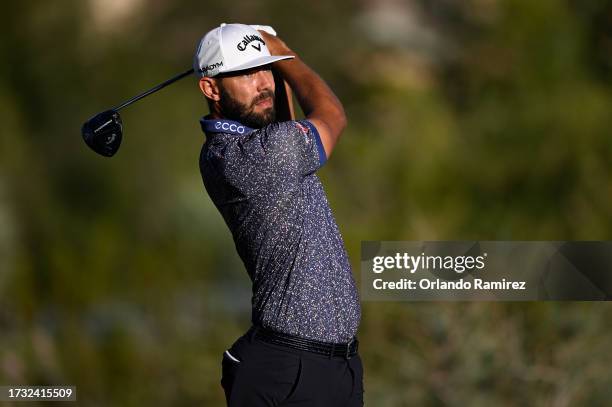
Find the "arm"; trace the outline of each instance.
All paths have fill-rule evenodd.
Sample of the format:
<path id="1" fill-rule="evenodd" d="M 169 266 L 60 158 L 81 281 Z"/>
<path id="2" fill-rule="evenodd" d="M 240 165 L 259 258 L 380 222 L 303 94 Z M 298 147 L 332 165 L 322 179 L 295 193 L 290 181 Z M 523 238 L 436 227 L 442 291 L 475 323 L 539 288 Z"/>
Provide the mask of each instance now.
<path id="1" fill-rule="evenodd" d="M 306 117 L 316 128 L 319 133 L 326 155 L 329 158 L 339 138 L 347 123 L 346 117 L 341 103 L 324 81 L 310 68 L 280 39 L 265 32 L 260 31 L 272 55 L 295 55 L 294 59 L 280 61 L 273 64 L 275 70 L 279 72 L 288 83 L 293 91 Z"/>

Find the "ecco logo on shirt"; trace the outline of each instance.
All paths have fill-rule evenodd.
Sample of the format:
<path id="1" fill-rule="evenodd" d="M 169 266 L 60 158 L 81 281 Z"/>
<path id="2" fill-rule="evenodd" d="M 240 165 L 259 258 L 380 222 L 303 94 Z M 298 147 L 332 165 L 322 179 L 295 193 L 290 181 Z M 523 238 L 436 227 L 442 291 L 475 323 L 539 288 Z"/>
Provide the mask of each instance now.
<path id="1" fill-rule="evenodd" d="M 245 126 L 239 125 L 232 123 L 218 121 L 218 122 L 215 123 L 215 129 L 219 130 L 223 130 L 230 131 L 235 133 L 244 134 L 245 130 Z"/>

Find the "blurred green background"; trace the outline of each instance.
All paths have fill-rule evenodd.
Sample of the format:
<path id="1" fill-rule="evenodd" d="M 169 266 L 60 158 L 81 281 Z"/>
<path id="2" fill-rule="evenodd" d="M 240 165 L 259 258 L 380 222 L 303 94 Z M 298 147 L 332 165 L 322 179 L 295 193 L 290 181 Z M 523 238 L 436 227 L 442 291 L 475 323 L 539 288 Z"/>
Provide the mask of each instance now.
<path id="1" fill-rule="evenodd" d="M 250 325 L 250 283 L 223 221 L 204 190 L 197 163 L 203 137 L 197 120 L 208 111 L 193 77 L 182 81 L 123 111 L 125 141 L 117 156 L 109 160 L 89 151 L 80 137 L 83 120 L 188 68 L 199 37 L 222 22 L 270 24 L 329 83 L 346 106 L 350 124 L 332 158 L 320 172 L 358 280 L 360 240 L 612 240 L 612 3 L 606 0 L 385 0 L 290 2 L 272 0 L 231 2 L 116 0 L 31 1 L 3 3 L 0 39 L 0 384 L 77 385 L 79 406 L 221 406 L 220 365 L 222 352 Z M 612 309 L 608 303 L 364 303 L 360 339 L 365 371 L 365 401 L 368 406 L 537 406 L 609 405 L 612 394 Z"/>

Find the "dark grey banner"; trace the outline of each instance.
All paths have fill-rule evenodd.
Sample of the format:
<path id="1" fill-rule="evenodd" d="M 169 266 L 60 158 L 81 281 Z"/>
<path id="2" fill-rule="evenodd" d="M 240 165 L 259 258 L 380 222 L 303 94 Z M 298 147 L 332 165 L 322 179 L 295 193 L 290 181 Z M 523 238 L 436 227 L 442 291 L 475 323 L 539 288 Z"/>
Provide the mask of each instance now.
<path id="1" fill-rule="evenodd" d="M 388 241 L 363 241 L 361 254 L 362 300 L 378 301 L 606 301 L 612 298 L 612 242 L 607 241 Z"/>

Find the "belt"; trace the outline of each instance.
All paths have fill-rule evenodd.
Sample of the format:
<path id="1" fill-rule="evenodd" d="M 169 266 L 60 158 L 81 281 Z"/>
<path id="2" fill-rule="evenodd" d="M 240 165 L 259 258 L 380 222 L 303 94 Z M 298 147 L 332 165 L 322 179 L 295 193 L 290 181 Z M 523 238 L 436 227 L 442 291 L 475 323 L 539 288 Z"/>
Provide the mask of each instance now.
<path id="1" fill-rule="evenodd" d="M 271 344 L 279 345 L 302 351 L 305 351 L 330 357 L 341 357 L 349 359 L 357 354 L 359 342 L 355 336 L 347 343 L 333 343 L 317 341 L 298 337 L 293 335 L 287 334 L 257 326 L 252 328 L 252 334 L 254 338 Z"/>

